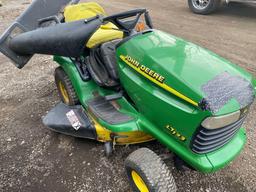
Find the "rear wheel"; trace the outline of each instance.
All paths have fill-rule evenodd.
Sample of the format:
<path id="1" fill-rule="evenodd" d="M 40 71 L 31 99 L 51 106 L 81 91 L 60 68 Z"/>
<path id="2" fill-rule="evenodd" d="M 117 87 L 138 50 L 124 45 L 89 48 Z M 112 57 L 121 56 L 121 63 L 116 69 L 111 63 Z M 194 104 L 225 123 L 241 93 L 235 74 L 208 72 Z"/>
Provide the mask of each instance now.
<path id="1" fill-rule="evenodd" d="M 200 14 L 205 14 L 203 15 L 209 14 L 217 10 L 221 2 L 221 0 L 188 0 L 188 4 L 190 9 L 195 13 Z"/>
<path id="2" fill-rule="evenodd" d="M 71 81 L 68 76 L 65 72 L 61 67 L 57 67 L 55 71 L 55 81 L 59 94 L 60 97 L 63 103 L 64 103 L 71 106 L 74 105 L 78 104 L 79 102 L 78 98 L 74 89 L 72 85 Z"/>
<path id="3" fill-rule="evenodd" d="M 166 165 L 159 156 L 158 156 L 152 151 L 146 148 L 142 148 L 137 150 L 128 156 L 125 162 L 125 166 L 128 178 L 132 187 L 133 191 L 138 192 L 176 192 L 177 190 L 174 179 L 170 171 Z"/>

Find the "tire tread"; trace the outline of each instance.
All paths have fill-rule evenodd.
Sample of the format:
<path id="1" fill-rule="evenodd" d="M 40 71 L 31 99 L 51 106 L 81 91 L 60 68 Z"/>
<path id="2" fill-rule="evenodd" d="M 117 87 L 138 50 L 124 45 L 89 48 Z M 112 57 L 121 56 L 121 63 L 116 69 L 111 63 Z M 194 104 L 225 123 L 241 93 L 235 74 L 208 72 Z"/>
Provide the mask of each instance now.
<path id="1" fill-rule="evenodd" d="M 70 79 L 63 69 L 61 68 L 63 67 L 59 67 L 55 69 L 55 75 L 54 73 L 55 78 L 55 82 L 59 92 L 59 94 L 63 102 L 64 102 L 64 100 L 62 96 L 58 87 L 58 81 L 62 81 L 68 93 L 69 99 L 69 103 L 65 103 L 68 105 L 75 105 L 79 103 L 79 100 L 76 93 L 74 88 Z"/>
<path id="2" fill-rule="evenodd" d="M 126 168 L 130 168 L 134 169 L 139 172 L 144 174 L 144 175 L 147 179 L 146 183 L 149 185 L 150 191 L 151 192 L 176 192 L 177 190 L 174 179 L 170 171 L 166 165 L 158 155 L 157 155 L 152 151 L 146 148 L 142 148 L 138 150 L 137 150 L 131 154 L 129 156 L 126 160 L 125 164 Z"/>

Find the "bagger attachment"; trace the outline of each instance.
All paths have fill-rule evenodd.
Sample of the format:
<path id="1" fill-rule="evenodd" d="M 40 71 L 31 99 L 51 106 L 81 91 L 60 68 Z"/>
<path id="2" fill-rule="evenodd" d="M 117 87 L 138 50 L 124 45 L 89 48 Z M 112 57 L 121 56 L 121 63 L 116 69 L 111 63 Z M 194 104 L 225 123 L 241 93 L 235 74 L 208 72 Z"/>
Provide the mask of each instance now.
<path id="1" fill-rule="evenodd" d="M 19 68 L 22 68 L 31 58 L 35 53 L 64 55 L 75 56 L 74 52 L 80 50 L 82 46 L 81 43 L 84 39 L 84 35 L 88 35 L 88 27 L 81 22 L 77 22 L 68 24 L 58 24 L 54 26 L 49 27 L 41 28 L 42 24 L 48 22 L 53 22 L 58 23 L 61 10 L 69 3 L 74 4 L 78 3 L 80 0 L 34 0 L 25 12 L 19 17 L 16 20 L 5 32 L 0 38 L 0 51 L 6 56 L 11 59 L 14 64 Z M 80 44 L 74 46 L 68 43 L 74 41 L 75 43 L 80 41 Z M 92 28 L 97 25 L 96 22 L 89 24 Z M 86 34 L 81 34 L 85 27 L 87 30 Z"/>

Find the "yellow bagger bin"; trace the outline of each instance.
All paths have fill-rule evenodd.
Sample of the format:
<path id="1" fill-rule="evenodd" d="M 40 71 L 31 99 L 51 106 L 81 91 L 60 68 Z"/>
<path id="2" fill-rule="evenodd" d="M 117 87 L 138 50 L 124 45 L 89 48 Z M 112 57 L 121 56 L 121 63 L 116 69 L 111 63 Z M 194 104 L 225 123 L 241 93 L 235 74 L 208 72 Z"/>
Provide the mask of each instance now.
<path id="1" fill-rule="evenodd" d="M 74 5 L 70 5 L 65 8 L 64 13 L 65 20 L 66 22 L 70 22 L 83 19 L 87 19 L 93 17 L 97 15 L 101 15 L 106 16 L 106 13 L 104 9 L 98 4 L 94 2 L 89 2 L 87 3 L 82 3 Z M 103 43 L 117 39 L 122 39 L 123 37 L 123 32 L 117 30 L 118 28 L 114 24 L 110 22 L 100 27 L 92 36 L 89 40 L 86 45 L 86 47 L 91 48 Z"/>

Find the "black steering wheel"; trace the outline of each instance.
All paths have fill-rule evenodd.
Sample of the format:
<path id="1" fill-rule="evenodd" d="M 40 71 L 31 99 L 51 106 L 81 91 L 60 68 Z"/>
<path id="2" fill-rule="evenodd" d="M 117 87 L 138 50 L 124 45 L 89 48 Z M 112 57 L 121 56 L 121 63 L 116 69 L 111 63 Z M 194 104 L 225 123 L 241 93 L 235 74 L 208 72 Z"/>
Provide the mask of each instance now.
<path id="1" fill-rule="evenodd" d="M 153 27 L 152 21 L 148 12 L 146 9 L 135 9 L 129 11 L 105 17 L 103 19 L 104 22 L 111 22 L 116 25 L 119 29 L 129 34 L 134 30 L 139 21 L 140 18 L 144 13 L 146 25 L 150 28 L 152 29 Z M 136 18 L 128 20 L 130 18 L 131 18 L 134 17 Z"/>

